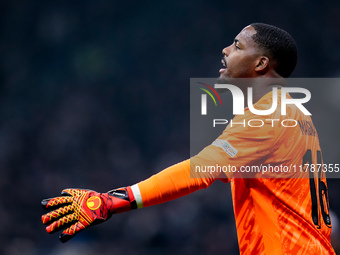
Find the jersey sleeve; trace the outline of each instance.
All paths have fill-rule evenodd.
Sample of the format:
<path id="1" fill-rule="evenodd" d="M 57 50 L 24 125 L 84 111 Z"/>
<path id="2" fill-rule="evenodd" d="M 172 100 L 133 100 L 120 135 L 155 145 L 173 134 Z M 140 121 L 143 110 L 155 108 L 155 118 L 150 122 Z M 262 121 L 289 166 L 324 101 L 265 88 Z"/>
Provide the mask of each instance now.
<path id="1" fill-rule="evenodd" d="M 197 173 L 193 179 L 190 175 L 190 160 L 186 160 L 182 162 L 169 167 L 145 180 L 137 184 L 140 194 L 140 201 L 136 202 L 141 205 L 138 207 L 145 207 L 154 205 L 166 202 L 189 194 L 200 189 L 206 188 L 210 186 L 216 179 L 214 176 L 208 173 Z"/>
<path id="2" fill-rule="evenodd" d="M 238 169 L 242 166 L 256 164 L 262 159 L 269 155 L 273 147 L 275 135 L 275 130 L 272 126 L 273 123 L 266 121 L 269 116 L 256 116 L 257 121 L 256 125 L 263 123 L 260 127 L 255 127 L 254 116 L 249 110 L 245 110 L 245 115 L 235 117 L 222 134 L 210 145 L 205 148 L 198 154 L 185 161 L 170 167 L 156 174 L 144 181 L 138 183 L 142 202 L 144 207 L 162 203 L 191 193 L 197 190 L 209 187 L 217 178 L 226 183 L 237 175 L 233 172 L 229 171 L 224 171 L 226 166 L 231 166 Z M 257 108 L 266 108 L 268 104 L 267 100 L 262 100 L 261 104 L 257 104 Z M 252 126 L 248 125 L 253 120 Z"/>

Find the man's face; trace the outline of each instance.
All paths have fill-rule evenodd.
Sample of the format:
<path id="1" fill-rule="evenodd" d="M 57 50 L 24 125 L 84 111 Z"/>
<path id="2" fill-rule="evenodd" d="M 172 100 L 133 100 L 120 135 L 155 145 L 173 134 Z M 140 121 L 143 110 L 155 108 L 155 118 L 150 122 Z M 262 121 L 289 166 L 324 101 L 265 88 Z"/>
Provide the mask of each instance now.
<path id="1" fill-rule="evenodd" d="M 229 46 L 223 49 L 222 52 L 224 56 L 222 60 L 222 64 L 226 67 L 219 70 L 220 73 L 219 82 L 230 80 L 230 78 L 252 78 L 257 76 L 255 69 L 256 65 L 258 64 L 258 60 L 261 55 L 257 45 L 252 38 L 253 35 L 256 34 L 256 30 L 251 26 L 247 26 L 237 35 L 233 43 Z"/>

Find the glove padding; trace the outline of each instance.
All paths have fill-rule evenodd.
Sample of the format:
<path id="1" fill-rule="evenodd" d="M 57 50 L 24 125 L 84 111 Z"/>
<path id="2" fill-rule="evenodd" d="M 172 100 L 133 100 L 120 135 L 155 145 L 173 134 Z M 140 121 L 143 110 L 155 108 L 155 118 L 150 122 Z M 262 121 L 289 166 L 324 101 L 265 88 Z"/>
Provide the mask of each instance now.
<path id="1" fill-rule="evenodd" d="M 107 220 L 114 214 L 127 211 L 136 208 L 136 205 L 134 197 L 130 187 L 113 190 L 107 193 L 99 193 L 91 190 L 77 189 L 67 189 L 63 190 L 60 197 L 43 200 L 41 203 L 44 209 L 51 209 L 54 210 L 42 216 L 42 220 L 43 224 L 49 224 L 46 228 L 47 233 L 53 233 L 61 229 L 65 229 L 59 237 L 60 241 L 64 243 L 69 240 L 82 230 L 88 227 L 102 222 Z"/>

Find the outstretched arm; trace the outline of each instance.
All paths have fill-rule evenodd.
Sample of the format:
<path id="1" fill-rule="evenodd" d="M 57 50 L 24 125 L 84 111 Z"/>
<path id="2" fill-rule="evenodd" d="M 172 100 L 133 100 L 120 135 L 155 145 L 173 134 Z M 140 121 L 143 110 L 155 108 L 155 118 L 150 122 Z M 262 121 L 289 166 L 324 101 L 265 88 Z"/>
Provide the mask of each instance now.
<path id="1" fill-rule="evenodd" d="M 216 179 L 208 173 L 198 175 L 193 178 L 190 175 L 190 160 L 187 160 L 170 167 L 135 185 L 110 191 L 106 193 L 99 193 L 91 190 L 75 189 L 67 189 L 62 191 L 62 196 L 43 200 L 42 203 L 44 209 L 54 210 L 42 216 L 42 222 L 48 225 L 46 228 L 47 232 L 52 233 L 64 229 L 62 233 L 59 237 L 62 243 L 68 241 L 78 233 L 84 229 L 107 220 L 114 214 L 129 211 L 133 209 L 145 207 L 158 204 L 184 196 L 202 188 L 206 188 L 212 184 Z"/>
<path id="2" fill-rule="evenodd" d="M 190 176 L 190 160 L 187 160 L 172 166 L 156 174 L 146 180 L 136 184 L 137 187 L 140 191 L 140 196 L 136 195 L 136 200 L 138 208 L 150 206 L 166 202 L 189 194 L 200 189 L 206 188 L 210 186 L 216 179 L 211 175 Z"/>

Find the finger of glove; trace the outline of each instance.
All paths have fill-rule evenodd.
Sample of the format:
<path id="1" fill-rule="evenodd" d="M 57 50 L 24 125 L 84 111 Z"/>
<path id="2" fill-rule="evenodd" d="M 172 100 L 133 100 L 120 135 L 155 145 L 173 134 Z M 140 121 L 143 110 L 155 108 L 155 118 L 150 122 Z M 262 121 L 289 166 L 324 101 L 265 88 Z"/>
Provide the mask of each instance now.
<path id="1" fill-rule="evenodd" d="M 64 243 L 71 239 L 72 238 L 78 233 L 86 228 L 86 226 L 82 224 L 82 223 L 78 221 L 79 222 L 77 222 L 62 232 L 59 238 L 62 243 Z"/>
<path id="2" fill-rule="evenodd" d="M 44 215 L 42 215 L 42 220 L 43 224 L 46 224 L 59 218 L 63 216 L 72 212 L 73 212 L 74 209 L 72 205 L 67 205 L 69 206 L 65 206 L 58 209 L 50 212 Z"/>
<path id="3" fill-rule="evenodd" d="M 60 193 L 64 196 L 80 196 L 88 192 L 90 190 L 80 189 L 76 189 L 72 188 L 70 189 L 65 189 Z"/>
<path id="4" fill-rule="evenodd" d="M 69 226 L 73 222 L 77 220 L 78 218 L 76 214 L 77 213 L 72 213 L 74 214 L 70 214 L 63 217 L 58 220 L 54 221 L 53 223 L 46 227 L 46 231 L 49 233 L 53 233 L 63 228 L 65 228 Z"/>
<path id="5" fill-rule="evenodd" d="M 69 196 L 64 196 L 62 197 L 58 197 L 47 199 L 42 200 L 41 203 L 44 209 L 51 209 L 60 207 L 73 202 L 73 198 Z"/>

